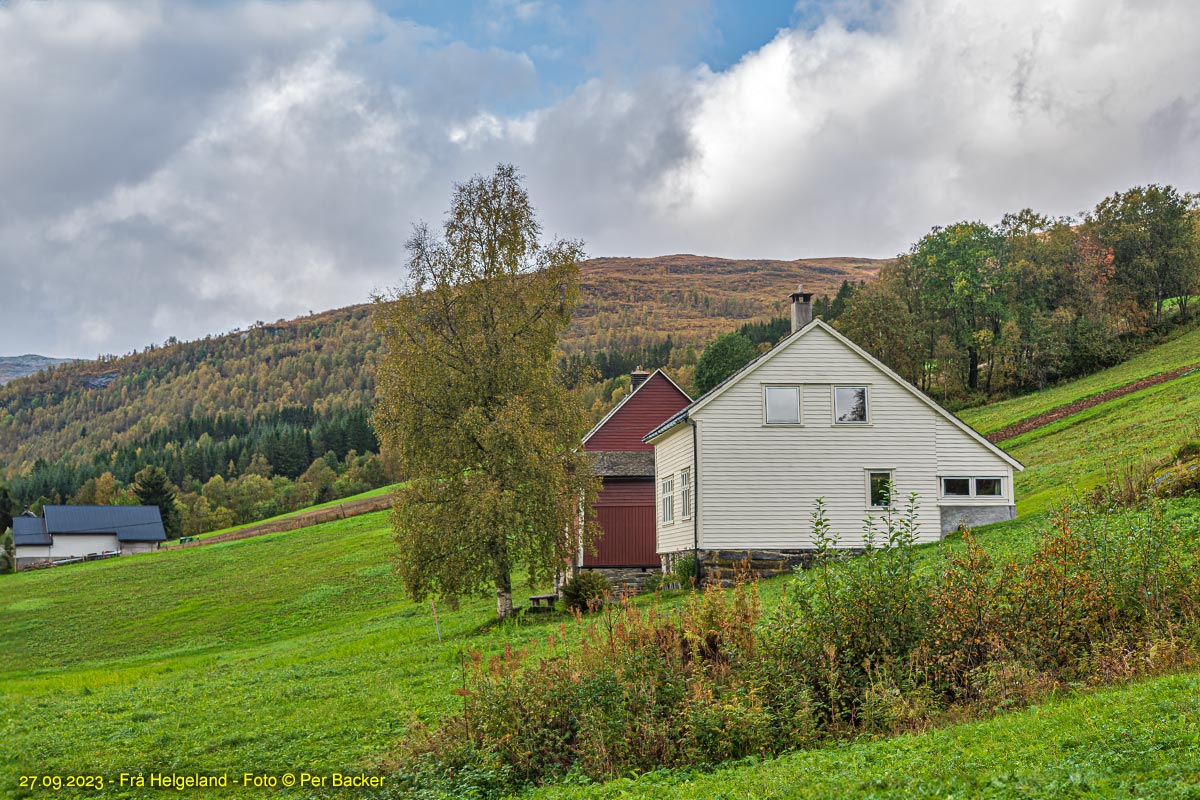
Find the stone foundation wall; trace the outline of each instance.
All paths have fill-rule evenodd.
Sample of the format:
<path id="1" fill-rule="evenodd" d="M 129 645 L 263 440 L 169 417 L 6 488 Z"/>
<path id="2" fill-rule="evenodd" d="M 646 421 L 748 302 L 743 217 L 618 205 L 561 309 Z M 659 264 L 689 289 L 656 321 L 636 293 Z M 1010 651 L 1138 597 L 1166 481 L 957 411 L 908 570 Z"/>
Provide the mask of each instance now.
<path id="1" fill-rule="evenodd" d="M 741 574 L 757 580 L 791 573 L 810 566 L 817 552 L 811 549 L 785 549 L 781 550 L 748 549 L 744 550 L 728 550 L 700 551 L 701 570 L 706 585 L 732 586 Z"/>
<path id="2" fill-rule="evenodd" d="M 1015 505 L 944 505 L 940 507 L 941 523 L 941 532 L 943 536 L 957 530 L 961 527 L 971 528 L 992 523 L 1014 519 L 1016 515 Z"/>
<path id="3" fill-rule="evenodd" d="M 747 573 L 749 578 L 760 579 L 792 573 L 799 569 L 804 569 L 811 565 L 817 553 L 812 549 L 741 549 L 737 550 L 698 550 L 701 570 L 706 585 L 732 586 L 740 574 Z M 664 573 L 669 574 L 679 559 L 692 557 L 694 551 L 688 550 L 674 553 L 660 554 Z"/>
<path id="4" fill-rule="evenodd" d="M 660 570 L 653 567 L 633 567 L 629 568 L 607 567 L 579 567 L 578 572 L 587 571 L 596 572 L 604 576 L 614 588 L 631 587 L 640 592 L 642 585 L 651 578 L 662 574 Z"/>

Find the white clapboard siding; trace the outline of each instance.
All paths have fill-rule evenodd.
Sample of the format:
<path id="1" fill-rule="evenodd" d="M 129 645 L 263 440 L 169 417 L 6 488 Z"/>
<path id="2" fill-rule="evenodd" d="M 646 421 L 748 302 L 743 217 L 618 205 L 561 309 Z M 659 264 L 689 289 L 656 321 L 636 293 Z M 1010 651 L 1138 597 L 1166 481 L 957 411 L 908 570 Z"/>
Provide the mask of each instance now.
<path id="1" fill-rule="evenodd" d="M 690 425 L 680 424 L 656 444 L 655 460 L 656 472 L 655 490 L 656 546 L 658 553 L 671 553 L 690 549 L 694 547 L 695 499 L 695 472 L 693 458 L 693 433 Z M 692 468 L 692 498 L 693 511 L 691 519 L 682 519 L 679 474 L 683 468 Z M 674 522 L 665 525 L 661 520 L 662 497 L 662 480 L 669 476 L 674 476 Z"/>
<path id="2" fill-rule="evenodd" d="M 939 477 L 1000 477 L 1003 481 L 1003 495 L 995 497 L 946 497 L 939 500 L 942 505 L 1013 505 L 1013 470 L 1009 465 L 977 441 L 965 435 L 950 421 L 940 417 L 936 421 L 936 436 Z"/>
<path id="3" fill-rule="evenodd" d="M 828 516 L 844 547 L 861 545 L 863 519 L 870 510 L 866 473 L 873 469 L 893 470 L 898 507 L 911 491 L 920 495 L 920 542 L 940 539 L 939 473 L 950 466 L 973 475 L 1006 476 L 1004 503 L 1011 503 L 1011 470 L 1009 465 L 820 326 L 815 326 L 692 413 L 699 430 L 701 474 L 700 485 L 702 516 L 699 546 L 704 549 L 772 548 L 811 548 L 811 516 L 817 497 L 824 497 Z M 768 384 L 802 384 L 802 420 L 800 426 L 768 426 L 763 423 L 762 390 Z M 868 385 L 869 425 L 834 425 L 831 392 L 837 386 Z M 663 472 L 677 469 L 678 456 L 669 455 L 663 441 L 657 453 Z M 663 531 L 660 523 L 659 551 L 670 550 L 677 542 L 675 531 Z M 938 455 L 944 446 L 947 456 L 944 464 Z"/>

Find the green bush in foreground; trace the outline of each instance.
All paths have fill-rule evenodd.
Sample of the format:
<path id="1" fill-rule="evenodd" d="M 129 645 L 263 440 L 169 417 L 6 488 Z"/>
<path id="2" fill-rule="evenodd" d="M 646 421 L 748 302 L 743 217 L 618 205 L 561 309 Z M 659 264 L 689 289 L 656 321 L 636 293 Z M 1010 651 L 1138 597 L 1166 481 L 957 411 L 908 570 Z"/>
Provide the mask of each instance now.
<path id="1" fill-rule="evenodd" d="M 830 546 L 810 574 L 796 580 L 781 605 L 770 615 L 763 613 L 754 583 L 692 595 L 678 611 L 669 613 L 627 605 L 607 607 L 597 625 L 566 627 L 545 642 L 537 657 L 511 649 L 488 662 L 477 656 L 465 670 L 462 712 L 436 729 L 418 730 L 402 759 L 401 777 L 417 791 L 491 796 L 554 780 L 597 779 L 667 767 L 703 765 L 803 748 L 825 739 L 864 732 L 886 734 L 928 727 L 938 721 L 1027 703 L 1064 684 L 1096 684 L 1159 671 L 1192 659 L 1200 591 L 1195 536 L 1165 525 L 1159 504 L 1107 513 L 1080 506 L 1063 509 L 1027 563 L 997 565 L 968 537 L 965 549 L 948 558 L 941 575 L 918 570 L 912 549 L 915 497 L 906 513 L 885 516 L 873 546 L 861 556 L 843 561 Z"/>
<path id="2" fill-rule="evenodd" d="M 586 613 L 598 607 L 611 592 L 612 588 L 608 580 L 599 572 L 590 571 L 581 571 L 565 583 L 561 590 L 561 597 L 567 609 L 581 613 Z"/>

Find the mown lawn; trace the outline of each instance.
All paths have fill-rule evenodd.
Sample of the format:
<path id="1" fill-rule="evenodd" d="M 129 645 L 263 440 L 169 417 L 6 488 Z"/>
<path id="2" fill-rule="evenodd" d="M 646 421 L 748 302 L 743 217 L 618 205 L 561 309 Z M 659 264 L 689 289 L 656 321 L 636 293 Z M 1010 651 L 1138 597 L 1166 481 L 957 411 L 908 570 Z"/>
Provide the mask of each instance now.
<path id="1" fill-rule="evenodd" d="M 414 719 L 432 719 L 451 709 L 462 648 L 493 650 L 546 633 L 546 623 L 478 633 L 494 608 L 491 601 L 466 602 L 457 612 L 439 608 L 444 644 L 439 644 L 429 605 L 407 602 L 391 570 L 391 540 L 384 512 L 303 529 L 240 541 L 17 575 L 4 579 L 0 611 L 0 735 L 0 797 L 73 796 L 68 792 L 32 794 L 17 791 L 18 775 L 176 771 L 328 771 L 362 769 L 393 748 Z M 224 795 L 189 789 L 188 798 Z M 160 796 L 147 790 L 129 796 Z"/>
<path id="2" fill-rule="evenodd" d="M 1078 380 L 1040 392 L 958 412 L 959 417 L 983 433 L 991 432 L 1063 405 L 1173 369 L 1200 363 L 1200 328 L 1182 334 L 1170 341 L 1146 351 L 1118 365 Z"/>
<path id="3" fill-rule="evenodd" d="M 197 538 L 202 539 L 276 521 L 293 517 L 363 499 L 380 496 L 394 491 L 400 484 L 393 484 L 350 496 L 306 507 L 253 522 L 216 530 L 201 534 Z"/>

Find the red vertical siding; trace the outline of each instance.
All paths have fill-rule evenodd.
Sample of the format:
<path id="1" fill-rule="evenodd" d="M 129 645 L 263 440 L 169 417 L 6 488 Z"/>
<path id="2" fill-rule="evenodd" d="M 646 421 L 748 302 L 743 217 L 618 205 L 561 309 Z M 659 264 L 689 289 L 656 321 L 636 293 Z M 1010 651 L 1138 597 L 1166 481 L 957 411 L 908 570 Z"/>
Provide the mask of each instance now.
<path id="1" fill-rule="evenodd" d="M 631 480 L 611 480 L 606 480 L 595 505 L 599 524 L 603 532 L 595 554 L 585 551 L 583 562 L 584 567 L 631 566 L 659 567 L 660 560 L 655 551 L 655 496 L 653 479 Z"/>
<path id="2" fill-rule="evenodd" d="M 661 373 L 655 372 L 638 390 L 611 418 L 584 443 L 585 450 L 594 451 L 602 450 L 641 451 L 653 450 L 653 446 L 641 441 L 644 436 L 690 403 L 689 398 Z"/>

